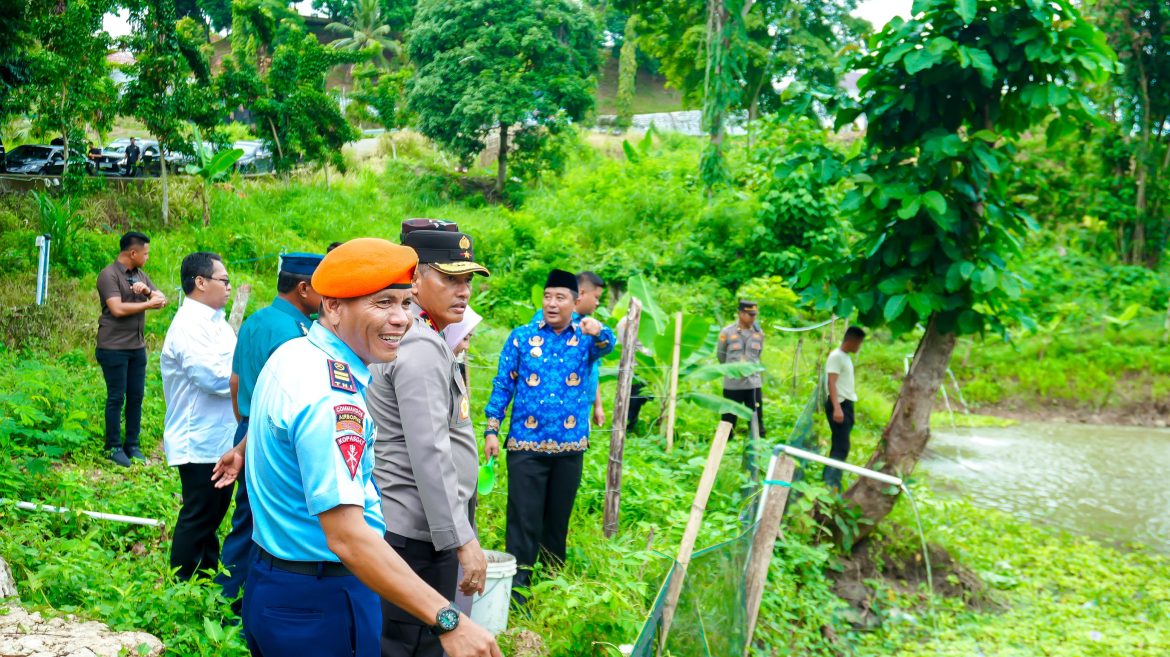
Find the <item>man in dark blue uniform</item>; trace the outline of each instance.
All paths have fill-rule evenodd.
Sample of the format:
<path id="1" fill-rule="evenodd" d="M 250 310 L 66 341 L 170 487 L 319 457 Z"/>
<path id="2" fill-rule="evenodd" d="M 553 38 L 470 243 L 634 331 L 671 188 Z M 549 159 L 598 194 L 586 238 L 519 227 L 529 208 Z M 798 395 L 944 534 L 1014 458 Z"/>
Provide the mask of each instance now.
<path id="1" fill-rule="evenodd" d="M 239 447 L 247 435 L 252 394 L 264 364 L 275 350 L 290 339 L 307 336 L 312 322 L 310 316 L 318 311 L 321 299 L 311 284 L 311 277 L 324 256 L 316 254 L 293 253 L 282 256 L 277 279 L 277 296 L 270 305 L 251 315 L 241 326 L 233 359 L 230 386 L 233 404 L 238 423 L 233 445 L 243 453 Z M 224 541 L 221 559 L 229 574 L 219 575 L 215 581 L 223 587 L 223 593 L 238 613 L 240 609 L 239 592 L 246 580 L 249 564 L 256 558 L 252 538 L 252 519 L 245 480 L 239 480 L 235 496 L 236 506 L 232 518 L 232 529 Z"/>

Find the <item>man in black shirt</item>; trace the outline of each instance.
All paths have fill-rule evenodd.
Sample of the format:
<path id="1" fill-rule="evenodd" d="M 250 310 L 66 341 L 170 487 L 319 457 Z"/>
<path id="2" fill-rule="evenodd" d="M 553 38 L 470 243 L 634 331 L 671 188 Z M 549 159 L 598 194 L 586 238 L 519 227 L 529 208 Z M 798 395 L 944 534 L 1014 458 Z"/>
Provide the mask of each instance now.
<path id="1" fill-rule="evenodd" d="M 125 176 L 133 176 L 135 167 L 140 157 L 141 153 L 140 147 L 137 144 L 135 138 L 131 137 L 130 142 L 125 151 L 126 167 L 124 173 Z"/>

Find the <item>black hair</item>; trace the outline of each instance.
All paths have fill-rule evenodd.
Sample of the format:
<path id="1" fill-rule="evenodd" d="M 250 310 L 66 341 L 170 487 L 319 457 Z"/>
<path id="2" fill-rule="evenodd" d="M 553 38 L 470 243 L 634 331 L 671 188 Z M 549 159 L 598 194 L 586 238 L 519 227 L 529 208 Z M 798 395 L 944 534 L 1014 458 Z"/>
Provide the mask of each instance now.
<path id="1" fill-rule="evenodd" d="M 195 277 L 211 278 L 214 272 L 213 261 L 223 261 L 217 253 L 199 251 L 189 254 L 182 262 L 180 272 L 183 294 L 190 294 L 195 288 Z"/>
<path id="2" fill-rule="evenodd" d="M 844 340 L 855 340 L 859 341 L 864 339 L 866 336 L 866 331 L 859 326 L 851 325 L 846 330 L 844 336 Z"/>
<path id="3" fill-rule="evenodd" d="M 343 244 L 345 243 L 340 241 L 335 241 L 328 246 L 326 250 L 327 253 L 332 251 Z"/>
<path id="4" fill-rule="evenodd" d="M 592 271 L 586 270 L 581 272 L 577 275 L 578 285 L 588 283 L 594 287 L 599 288 L 604 288 L 605 284 L 604 280 L 599 275 Z"/>
<path id="5" fill-rule="evenodd" d="M 119 240 L 120 251 L 125 252 L 135 247 L 142 246 L 150 242 L 149 237 L 143 233 L 136 231 L 127 231 Z"/>
<path id="6" fill-rule="evenodd" d="M 311 284 L 311 276 L 304 275 L 285 272 L 278 272 L 277 287 L 278 293 L 283 294 L 289 293 L 296 288 L 299 283 L 303 282 Z"/>

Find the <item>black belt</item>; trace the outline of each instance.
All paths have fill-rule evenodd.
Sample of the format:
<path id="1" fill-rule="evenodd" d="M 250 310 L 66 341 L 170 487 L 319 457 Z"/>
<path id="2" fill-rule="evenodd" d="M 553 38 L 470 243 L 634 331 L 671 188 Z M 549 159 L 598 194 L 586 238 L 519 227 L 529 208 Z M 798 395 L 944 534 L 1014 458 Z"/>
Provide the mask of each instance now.
<path id="1" fill-rule="evenodd" d="M 323 561 L 291 561 L 279 558 L 274 556 L 261 547 L 257 546 L 259 560 L 272 566 L 291 573 L 319 577 L 338 577 L 351 576 L 352 572 L 343 564 L 339 562 Z"/>

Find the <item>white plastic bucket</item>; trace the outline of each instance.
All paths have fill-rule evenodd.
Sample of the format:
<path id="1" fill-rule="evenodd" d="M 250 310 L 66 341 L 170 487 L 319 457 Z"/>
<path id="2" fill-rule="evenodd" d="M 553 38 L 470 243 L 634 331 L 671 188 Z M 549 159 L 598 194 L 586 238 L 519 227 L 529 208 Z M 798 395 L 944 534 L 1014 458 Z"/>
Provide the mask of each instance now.
<path id="1" fill-rule="evenodd" d="M 485 550 L 487 564 L 484 594 L 473 596 L 471 619 L 494 635 L 506 631 L 510 604 L 513 578 L 517 571 L 517 563 L 512 555 L 502 552 Z"/>

